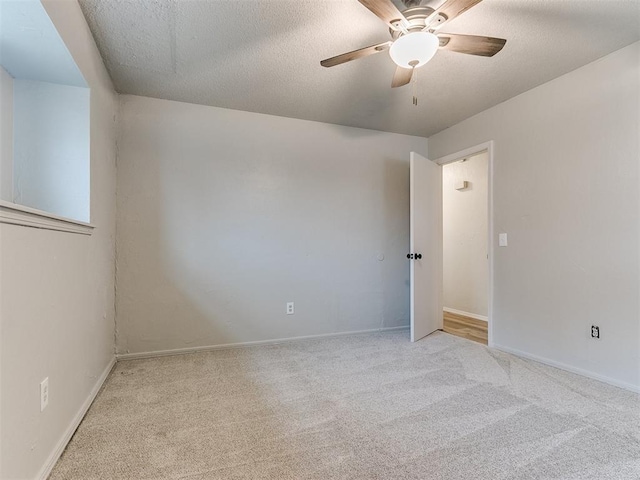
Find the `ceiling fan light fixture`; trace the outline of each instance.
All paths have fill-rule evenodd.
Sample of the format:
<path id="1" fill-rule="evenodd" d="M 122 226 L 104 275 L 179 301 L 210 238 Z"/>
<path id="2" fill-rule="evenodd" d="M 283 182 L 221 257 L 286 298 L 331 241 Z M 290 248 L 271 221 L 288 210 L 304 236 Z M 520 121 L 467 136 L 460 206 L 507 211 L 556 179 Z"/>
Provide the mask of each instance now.
<path id="1" fill-rule="evenodd" d="M 428 32 L 411 32 L 400 37 L 394 42 L 389 50 L 389 53 L 393 61 L 399 66 L 403 68 L 417 68 L 427 63 L 435 54 L 439 46 L 439 40 L 437 36 Z"/>

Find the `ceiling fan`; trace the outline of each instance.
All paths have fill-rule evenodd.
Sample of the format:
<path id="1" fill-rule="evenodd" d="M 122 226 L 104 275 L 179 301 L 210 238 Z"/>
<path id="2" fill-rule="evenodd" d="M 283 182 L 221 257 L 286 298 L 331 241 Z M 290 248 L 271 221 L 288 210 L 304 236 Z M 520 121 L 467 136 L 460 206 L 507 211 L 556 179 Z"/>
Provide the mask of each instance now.
<path id="1" fill-rule="evenodd" d="M 506 43 L 505 39 L 481 36 L 446 33 L 439 33 L 440 28 L 448 22 L 478 4 L 481 0 L 447 0 L 437 9 L 420 5 L 422 0 L 403 0 L 406 9 L 401 13 L 391 0 L 357 0 L 387 24 L 389 27 L 392 40 L 322 60 L 321 65 L 325 67 L 331 67 L 373 54 L 387 50 L 397 66 L 392 82 L 393 88 L 408 84 L 411 80 L 415 69 L 427 63 L 435 54 L 438 48 L 461 53 L 490 57 L 499 52 Z"/>

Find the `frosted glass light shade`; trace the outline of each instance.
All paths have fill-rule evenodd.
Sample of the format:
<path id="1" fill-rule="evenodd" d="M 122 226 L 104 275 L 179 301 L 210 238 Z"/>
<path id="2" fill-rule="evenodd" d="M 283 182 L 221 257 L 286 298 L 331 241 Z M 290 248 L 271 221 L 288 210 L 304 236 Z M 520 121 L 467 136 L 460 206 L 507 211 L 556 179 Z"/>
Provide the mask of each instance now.
<path id="1" fill-rule="evenodd" d="M 436 35 L 428 32 L 414 32 L 399 37 L 391 46 L 389 53 L 393 61 L 399 66 L 405 68 L 419 67 L 427 63 L 435 54 L 439 46 L 439 41 Z M 412 65 L 412 62 L 418 63 Z"/>

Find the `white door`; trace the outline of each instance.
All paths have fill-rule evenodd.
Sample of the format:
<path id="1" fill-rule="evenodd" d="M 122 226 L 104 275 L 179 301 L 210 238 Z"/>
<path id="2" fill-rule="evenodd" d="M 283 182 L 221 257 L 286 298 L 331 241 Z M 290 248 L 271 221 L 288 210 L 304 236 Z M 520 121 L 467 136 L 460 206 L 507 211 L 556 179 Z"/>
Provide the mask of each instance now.
<path id="1" fill-rule="evenodd" d="M 410 264 L 410 295 L 411 341 L 414 342 L 441 328 L 443 324 L 442 295 L 442 240 L 443 236 L 442 215 L 442 167 L 411 151 L 410 158 L 410 252 L 408 256 Z"/>

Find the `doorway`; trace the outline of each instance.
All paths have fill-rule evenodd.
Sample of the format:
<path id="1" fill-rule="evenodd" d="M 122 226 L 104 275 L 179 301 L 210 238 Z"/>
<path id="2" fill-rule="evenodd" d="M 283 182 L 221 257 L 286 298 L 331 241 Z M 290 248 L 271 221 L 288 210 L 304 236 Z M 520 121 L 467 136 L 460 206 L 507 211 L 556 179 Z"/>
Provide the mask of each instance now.
<path id="1" fill-rule="evenodd" d="M 492 321 L 493 299 L 493 252 L 494 248 L 492 240 L 493 224 L 493 203 L 492 186 L 493 164 L 493 142 L 492 141 L 431 161 L 414 152 L 411 153 L 410 166 L 410 248 L 407 257 L 410 262 L 410 293 L 411 341 L 416 341 L 438 329 L 444 330 L 444 306 L 449 310 L 448 314 L 456 314 L 452 310 L 481 317 L 480 319 L 464 314 L 466 325 L 457 325 L 457 329 L 467 333 L 472 327 L 478 327 L 485 331 L 486 340 L 481 341 L 491 347 L 493 343 Z M 486 239 L 484 257 L 486 285 L 484 294 L 486 315 L 467 311 L 476 309 L 468 307 L 466 311 L 444 303 L 443 244 L 443 166 L 468 159 L 479 154 L 485 154 L 486 185 L 484 199 L 480 200 L 486 207 L 483 214 L 486 220 L 484 235 Z M 467 184 L 458 185 L 470 191 L 471 178 L 466 178 Z"/>
<path id="2" fill-rule="evenodd" d="M 485 144 L 442 158 L 436 161 L 442 168 L 443 248 L 443 331 L 487 345 L 492 345 L 491 321 L 492 297 L 492 244 L 491 240 L 492 222 L 492 142 Z"/>

